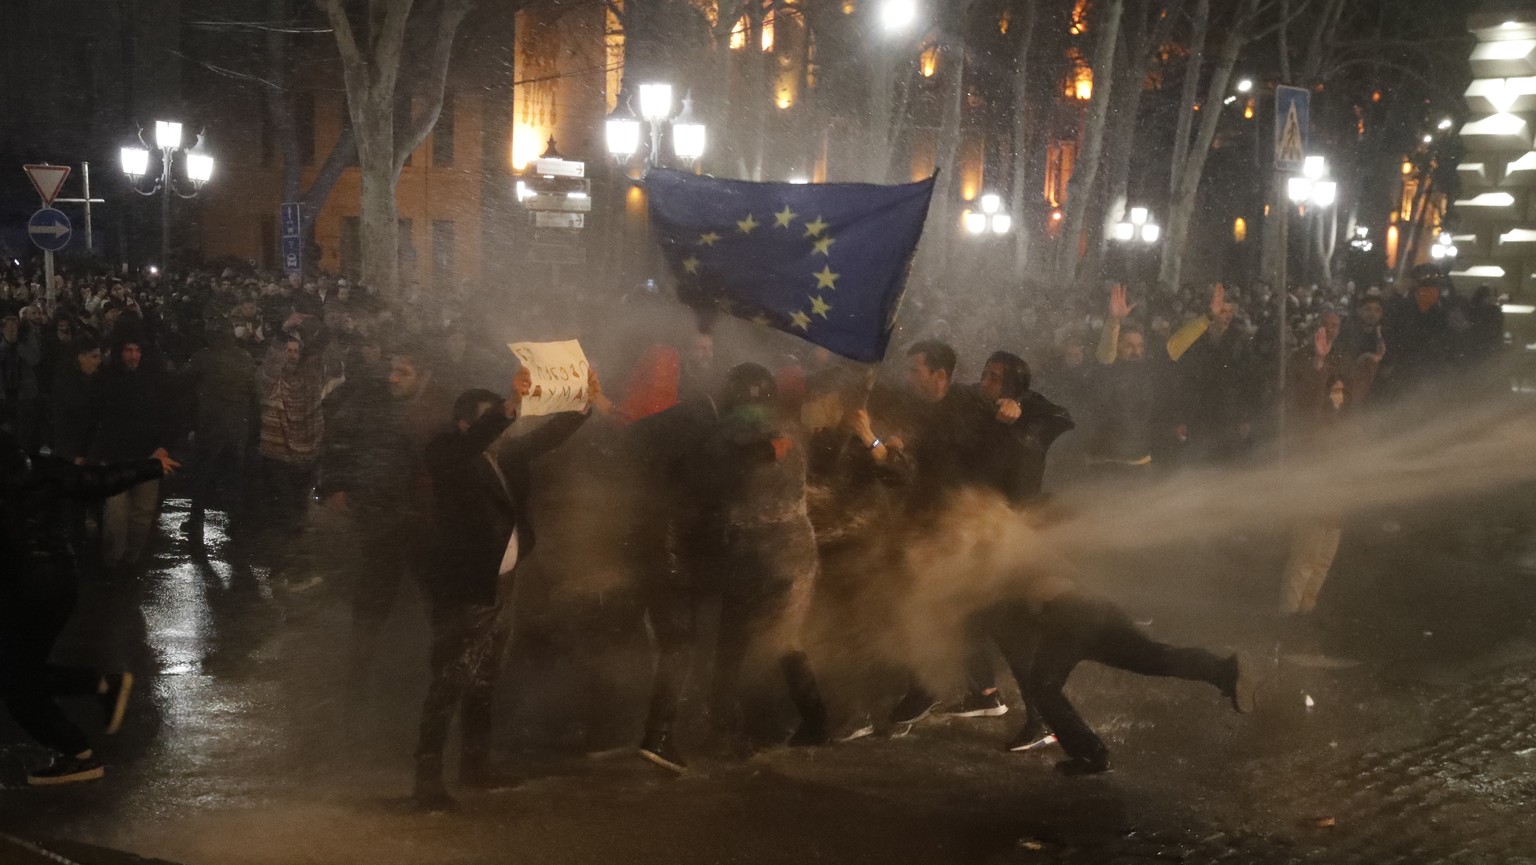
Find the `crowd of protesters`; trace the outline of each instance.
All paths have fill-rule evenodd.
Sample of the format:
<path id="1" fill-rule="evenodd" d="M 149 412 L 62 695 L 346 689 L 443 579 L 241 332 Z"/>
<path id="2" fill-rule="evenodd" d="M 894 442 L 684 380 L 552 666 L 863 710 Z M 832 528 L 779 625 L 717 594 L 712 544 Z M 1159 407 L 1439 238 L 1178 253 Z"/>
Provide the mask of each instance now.
<path id="1" fill-rule="evenodd" d="M 977 384 L 956 381 L 960 358 L 947 341 L 926 338 L 891 354 L 902 366 L 900 386 L 877 385 L 817 350 L 724 368 L 709 327 L 601 346 L 576 323 L 546 322 L 621 372 L 610 396 L 594 373 L 587 386 L 590 405 L 631 470 L 618 485 L 645 498 L 624 534 L 659 657 L 642 754 L 675 772 L 687 768 L 673 735 L 701 604 L 714 598 L 723 610 L 709 717 L 723 733 L 746 738 L 738 681 L 754 641 L 768 639 L 800 718 L 792 744 L 821 744 L 838 737 L 799 632 L 823 576 L 910 559 L 909 541 L 945 521 L 938 508 L 952 495 L 980 489 L 1027 510 L 1046 489 L 1100 476 L 1121 479 L 1248 458 L 1272 428 L 1277 400 L 1286 401 L 1296 436 L 1322 436 L 1359 407 L 1404 394 L 1442 371 L 1491 359 L 1503 343 L 1502 313 L 1485 288 L 1463 300 L 1428 270 L 1416 271 L 1406 292 L 1295 290 L 1290 300 L 1288 372 L 1281 391 L 1273 298 L 1264 290 L 1209 287 L 1137 298 L 1118 287 L 1090 301 L 1030 311 L 1009 327 L 933 325 L 937 335 L 986 352 Z M 341 551 L 353 621 L 349 677 L 366 683 L 387 621 L 405 587 L 419 582 L 431 613 L 431 678 L 418 745 L 416 798 L 428 807 L 449 807 L 442 753 L 454 713 L 463 720 L 463 783 L 494 786 L 492 692 L 508 639 L 511 576 L 535 545 L 529 511 L 536 462 L 583 428 L 588 412 L 562 415 L 508 438 L 532 383 L 500 341 L 475 326 L 456 299 L 391 303 L 340 278 L 290 279 L 233 269 L 139 279 L 63 274 L 51 290 L 15 271 L 0 273 L 0 422 L 27 468 L 6 482 L 49 490 L 49 510 L 23 515 L 8 502 L 5 557 L 68 559 L 107 579 L 130 579 L 153 543 L 163 476 L 185 464 L 191 507 L 181 537 L 195 549 L 204 542 L 210 508 L 253 517 L 242 526 L 284 590 L 302 595 L 323 582 L 295 539 L 312 532 L 312 501 L 346 528 L 324 544 Z M 995 642 L 1024 693 L 1029 715 L 1011 750 L 1061 742 L 1068 774 L 1104 771 L 1108 752 L 1061 694 L 1068 674 L 1082 660 L 1212 683 L 1241 710 L 1252 700 L 1238 660 L 1151 642 L 1119 608 L 1062 580 L 1031 576 L 1023 600 L 978 612 L 964 698 L 948 711 L 967 718 L 1004 714 L 986 647 Z M 52 697 L 94 693 L 113 727 L 120 723 L 132 678 L 48 666 L 48 655 L 73 605 L 74 591 L 44 596 L 5 577 L 5 706 L 58 759 L 30 779 L 43 784 L 101 777 L 101 765 Z M 1281 602 L 1286 613 L 1310 611 L 1338 544 L 1339 526 L 1321 523 L 1297 529 Z M 915 724 L 942 705 L 914 675 L 889 720 Z M 53 547 L 33 550 L 41 512 Z"/>

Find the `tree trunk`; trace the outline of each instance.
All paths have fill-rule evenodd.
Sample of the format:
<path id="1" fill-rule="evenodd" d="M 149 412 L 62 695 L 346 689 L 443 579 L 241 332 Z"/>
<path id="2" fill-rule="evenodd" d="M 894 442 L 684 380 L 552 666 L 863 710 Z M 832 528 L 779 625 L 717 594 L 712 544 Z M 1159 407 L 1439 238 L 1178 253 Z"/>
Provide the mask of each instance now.
<path id="1" fill-rule="evenodd" d="M 1130 25 L 1123 28 L 1123 60 L 1117 64 L 1117 79 L 1113 98 L 1114 102 L 1106 134 L 1107 144 L 1104 158 L 1107 174 L 1100 193 L 1095 196 L 1095 218 L 1087 224 L 1091 226 L 1086 257 L 1077 275 L 1078 290 L 1085 289 L 1101 275 L 1114 220 L 1125 212 L 1128 202 L 1130 166 L 1136 143 L 1140 104 L 1144 90 L 1142 86 L 1148 50 L 1147 12 L 1144 0 L 1132 0 L 1135 4 Z"/>
<path id="2" fill-rule="evenodd" d="M 957 210 L 958 188 L 957 169 L 962 138 L 962 109 L 964 100 L 965 52 L 963 44 L 958 43 L 952 46 L 953 58 L 948 58 L 948 80 L 942 108 L 941 123 L 936 151 L 937 161 L 941 168 L 934 193 L 932 223 L 938 226 L 937 245 L 938 257 L 936 273 L 946 273 L 958 229 Z"/>
<path id="3" fill-rule="evenodd" d="M 395 190 L 399 174 L 394 158 L 394 98 L 373 100 L 372 106 L 363 105 L 353 112 L 353 122 L 358 131 L 358 145 L 361 180 L 361 221 L 362 284 L 373 287 L 385 297 L 393 297 L 399 289 L 399 248 L 397 204 Z"/>
<path id="4" fill-rule="evenodd" d="M 1166 289 L 1176 289 L 1180 282 L 1183 252 L 1194 215 L 1197 197 L 1205 166 L 1220 120 L 1223 99 L 1259 0 L 1242 0 L 1230 24 L 1222 49 L 1212 73 L 1204 102 L 1205 106 L 1198 135 L 1190 148 L 1171 204 L 1159 280 Z"/>
<path id="5" fill-rule="evenodd" d="M 1124 0 L 1110 0 L 1099 24 L 1099 34 L 1092 66 L 1094 85 L 1081 152 L 1068 186 L 1062 230 L 1058 243 L 1055 273 L 1058 286 L 1071 286 L 1074 282 L 1081 236 L 1093 188 L 1096 182 L 1102 150 L 1109 103 L 1113 93 L 1114 65 Z"/>
<path id="6" fill-rule="evenodd" d="M 1198 0 L 1192 19 L 1189 54 L 1186 64 L 1170 169 L 1170 198 L 1177 195 L 1188 155 L 1196 104 L 1199 97 L 1199 86 L 1204 59 L 1210 8 L 1210 0 Z"/>
<path id="7" fill-rule="evenodd" d="M 1018 49 L 1015 56 L 1013 77 L 1012 182 L 1010 192 L 1010 202 L 1014 232 L 1014 272 L 1022 274 L 1027 263 L 1035 227 L 1031 218 L 1039 189 L 1031 191 L 1028 184 L 1030 160 L 1034 150 L 1030 147 L 1032 119 L 1036 116 L 1030 95 L 1031 91 L 1029 55 L 1036 22 L 1036 0 L 1025 0 L 1021 17 Z"/>

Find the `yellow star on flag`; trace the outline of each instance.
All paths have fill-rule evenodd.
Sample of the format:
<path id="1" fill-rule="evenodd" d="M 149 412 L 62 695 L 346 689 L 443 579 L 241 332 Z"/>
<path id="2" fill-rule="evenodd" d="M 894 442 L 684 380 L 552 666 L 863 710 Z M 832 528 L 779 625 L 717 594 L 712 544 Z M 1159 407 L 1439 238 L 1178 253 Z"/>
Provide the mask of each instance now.
<path id="1" fill-rule="evenodd" d="M 803 312 L 797 310 L 789 316 L 794 326 L 808 332 L 811 321 L 808 315 Z"/>
<path id="2" fill-rule="evenodd" d="M 759 224 L 750 212 L 745 219 L 737 222 L 738 228 L 742 234 L 749 234 L 759 226 Z"/>
<path id="3" fill-rule="evenodd" d="M 776 220 L 776 227 L 779 227 L 788 229 L 791 225 L 792 220 L 799 214 L 794 213 L 787 204 L 783 210 L 775 214 Z"/>
<path id="4" fill-rule="evenodd" d="M 812 274 L 817 280 L 818 284 L 817 289 L 836 289 L 836 282 L 840 275 L 831 271 L 828 264 L 820 272 Z"/>
<path id="5" fill-rule="evenodd" d="M 760 313 L 752 317 L 751 321 L 756 324 L 764 326 L 767 326 L 771 324 L 770 318 Z"/>
<path id="6" fill-rule="evenodd" d="M 722 238 L 718 233 L 713 232 L 709 232 L 700 236 L 699 242 L 705 246 L 712 246 Z"/>
<path id="7" fill-rule="evenodd" d="M 683 266 L 686 272 L 690 274 L 697 274 L 700 263 L 700 260 L 696 257 L 691 256 L 683 261 Z"/>
<path id="8" fill-rule="evenodd" d="M 824 222 L 819 215 L 814 222 L 806 223 L 806 232 L 805 237 L 818 237 L 829 227 L 828 223 Z"/>
<path id="9" fill-rule="evenodd" d="M 814 252 L 829 256 L 829 252 L 830 246 L 836 241 L 830 236 L 818 239 L 814 244 Z"/>
<path id="10" fill-rule="evenodd" d="M 809 296 L 812 303 L 812 313 L 820 316 L 825 319 L 827 318 L 827 312 L 832 308 L 819 296 Z"/>

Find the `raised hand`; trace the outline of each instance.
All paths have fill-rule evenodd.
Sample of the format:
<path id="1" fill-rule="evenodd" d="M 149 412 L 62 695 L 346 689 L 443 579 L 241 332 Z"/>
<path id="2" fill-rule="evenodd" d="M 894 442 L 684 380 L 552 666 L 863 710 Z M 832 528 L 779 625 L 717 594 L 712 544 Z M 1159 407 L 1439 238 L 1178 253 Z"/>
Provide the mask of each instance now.
<path id="1" fill-rule="evenodd" d="M 161 463 L 163 476 L 171 476 L 177 469 L 181 468 L 181 464 L 170 457 L 168 451 L 163 447 L 157 449 L 151 456 Z M 77 460 L 77 465 L 82 461 Z"/>
<path id="2" fill-rule="evenodd" d="M 1118 284 L 1111 287 L 1108 314 L 1110 318 L 1116 322 L 1123 321 L 1139 304 L 1127 304 L 1126 289 L 1123 284 Z"/>

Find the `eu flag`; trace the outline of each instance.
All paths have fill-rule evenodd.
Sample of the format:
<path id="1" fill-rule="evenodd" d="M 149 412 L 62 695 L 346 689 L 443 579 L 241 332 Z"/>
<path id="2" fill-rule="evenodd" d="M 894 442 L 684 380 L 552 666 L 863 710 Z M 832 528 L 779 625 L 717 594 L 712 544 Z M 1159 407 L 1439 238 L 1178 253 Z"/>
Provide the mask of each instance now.
<path id="1" fill-rule="evenodd" d="M 877 362 L 883 359 L 907 272 L 924 224 L 934 186 L 933 179 L 906 185 L 762 183 L 720 179 L 658 168 L 646 176 L 651 219 L 663 251 L 678 280 L 680 297 L 690 304 L 715 306 L 737 316 L 771 326 L 857 361 Z"/>

